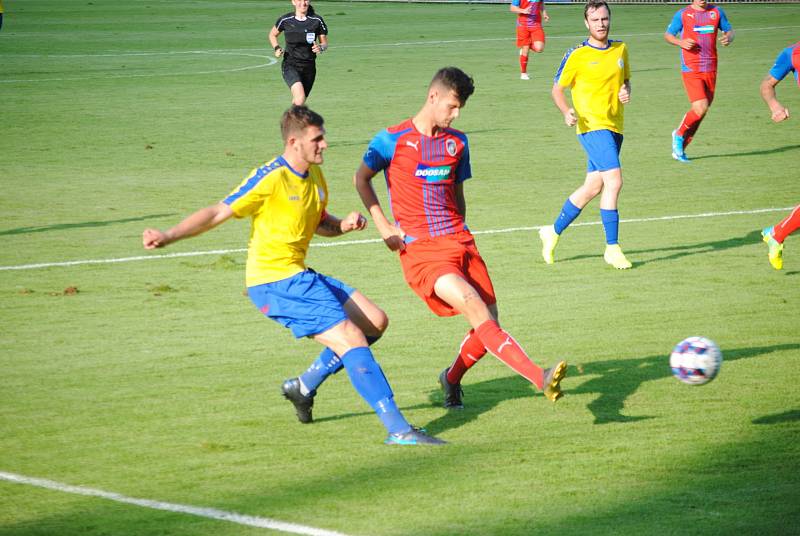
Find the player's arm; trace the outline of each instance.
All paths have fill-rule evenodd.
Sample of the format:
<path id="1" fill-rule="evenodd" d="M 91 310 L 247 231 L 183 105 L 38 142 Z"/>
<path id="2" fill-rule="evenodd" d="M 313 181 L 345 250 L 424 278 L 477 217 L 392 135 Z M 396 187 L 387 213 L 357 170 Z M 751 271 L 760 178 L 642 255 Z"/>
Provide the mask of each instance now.
<path id="1" fill-rule="evenodd" d="M 733 29 L 726 32 L 722 32 L 719 41 L 722 46 L 728 46 L 733 43 L 735 37 L 735 33 Z"/>
<path id="2" fill-rule="evenodd" d="M 719 39 L 721 46 L 728 46 L 733 43 L 735 36 L 734 31 L 729 21 L 725 12 L 720 8 L 719 7 L 715 8 L 719 11 L 719 29 L 723 32 Z"/>
<path id="3" fill-rule="evenodd" d="M 620 89 L 618 96 L 621 103 L 626 104 L 630 102 L 631 91 L 631 87 L 630 80 L 626 79 Z"/>
<path id="4" fill-rule="evenodd" d="M 325 212 L 316 230 L 317 235 L 328 237 L 335 237 L 356 230 L 363 230 L 367 225 L 367 220 L 361 213 L 354 211 L 348 214 L 344 219 L 340 219 Z"/>
<path id="5" fill-rule="evenodd" d="M 274 51 L 275 57 L 279 57 L 283 54 L 283 50 L 278 42 L 278 37 L 281 32 L 277 27 L 273 26 L 270 31 L 268 35 L 269 41 Z"/>
<path id="6" fill-rule="evenodd" d="M 777 123 L 789 118 L 789 110 L 782 105 L 777 99 L 776 90 L 776 86 L 781 81 L 777 79 L 770 74 L 768 74 L 761 83 L 760 90 L 762 98 L 768 106 L 771 112 L 772 120 Z"/>
<path id="7" fill-rule="evenodd" d="M 551 93 L 554 103 L 561 112 L 564 117 L 565 122 L 567 126 L 575 126 L 578 120 L 574 109 L 570 106 L 565 93 L 565 87 L 557 83 L 554 83 Z"/>
<path id="8" fill-rule="evenodd" d="M 550 18 L 547 12 L 544 8 L 544 4 L 543 2 L 542 13 L 542 20 L 545 22 L 549 22 Z"/>
<path id="9" fill-rule="evenodd" d="M 319 43 L 315 43 L 312 47 L 313 52 L 318 55 L 324 53 L 328 48 L 328 40 L 326 34 L 320 34 L 319 37 Z"/>
<path id="10" fill-rule="evenodd" d="M 519 8 L 519 1 L 516 2 L 512 1 L 510 5 L 510 12 L 517 14 L 522 14 L 527 15 L 531 13 L 532 7 L 530 4 L 526 9 Z"/>
<path id="11" fill-rule="evenodd" d="M 403 250 L 405 247 L 404 239 L 406 235 L 400 227 L 392 224 L 386 217 L 381 206 L 371 181 L 376 172 L 362 162 L 359 167 L 354 176 L 354 184 L 364 205 L 367 209 L 374 222 L 377 229 L 389 249 L 393 251 Z"/>
<path id="12" fill-rule="evenodd" d="M 465 219 L 466 217 L 466 200 L 464 194 L 463 186 L 463 182 L 457 182 L 455 185 L 455 198 L 457 209 L 460 215 Z"/>
<path id="13" fill-rule="evenodd" d="M 153 249 L 163 247 L 182 239 L 199 235 L 221 224 L 233 216 L 233 212 L 227 204 L 221 202 L 198 210 L 173 227 L 166 231 L 150 228 L 143 230 L 143 245 L 145 249 Z"/>
<path id="14" fill-rule="evenodd" d="M 693 39 L 689 38 L 680 38 L 673 34 L 669 32 L 665 32 L 664 39 L 669 43 L 673 45 L 688 51 L 693 49 L 698 48 L 698 44 Z"/>

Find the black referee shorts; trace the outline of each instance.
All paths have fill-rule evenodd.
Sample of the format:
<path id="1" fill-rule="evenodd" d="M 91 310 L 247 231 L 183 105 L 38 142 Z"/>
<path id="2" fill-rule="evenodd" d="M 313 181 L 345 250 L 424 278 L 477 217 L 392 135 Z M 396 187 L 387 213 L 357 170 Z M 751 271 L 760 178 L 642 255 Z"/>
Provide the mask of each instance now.
<path id="1" fill-rule="evenodd" d="M 302 85 L 306 96 L 309 95 L 314 84 L 316 73 L 316 67 L 314 63 L 303 65 L 291 64 L 283 61 L 282 66 L 282 73 L 286 84 L 290 87 L 299 81 Z"/>

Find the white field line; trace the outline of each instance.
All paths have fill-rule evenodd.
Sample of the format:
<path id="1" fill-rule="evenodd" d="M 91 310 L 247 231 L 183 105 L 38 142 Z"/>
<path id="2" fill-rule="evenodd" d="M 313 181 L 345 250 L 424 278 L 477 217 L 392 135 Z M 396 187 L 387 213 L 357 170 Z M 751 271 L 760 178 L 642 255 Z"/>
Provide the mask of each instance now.
<path id="1" fill-rule="evenodd" d="M 123 74 L 113 74 L 98 76 L 45 78 L 29 79 L 14 79 L 0 80 L 0 83 L 17 83 L 59 81 L 76 81 L 93 79 L 126 78 L 143 78 L 198 75 L 239 72 L 271 66 L 277 64 L 277 59 L 263 54 L 259 55 L 244 52 L 226 51 L 215 51 L 195 50 L 193 51 L 153 52 L 141 53 L 143 52 L 129 53 L 107 54 L 42 55 L 22 55 L 28 57 L 63 58 L 112 57 L 125 57 L 171 55 L 185 55 L 189 54 L 200 55 L 220 55 L 254 57 L 268 61 L 265 63 L 235 68 L 198 71 L 155 73 Z"/>
<path id="2" fill-rule="evenodd" d="M 341 45 L 330 46 L 331 49 L 385 47 L 408 46 L 439 44 L 474 43 L 504 41 L 512 41 L 516 37 L 510 37 L 487 38 L 473 39 L 463 39 L 428 41 L 416 41 L 389 43 L 363 44 Z M 783 29 L 791 29 L 800 28 L 799 24 L 798 25 L 779 26 L 756 28 L 736 28 L 735 32 L 762 31 L 767 31 Z M 663 32 L 649 32 L 647 33 L 613 34 L 612 39 L 635 37 L 644 37 L 663 36 Z M 555 36 L 547 35 L 547 39 L 566 39 L 573 40 L 577 39 L 582 40 L 586 38 L 587 34 L 580 34 L 578 35 L 565 35 Z"/>
<path id="3" fill-rule="evenodd" d="M 241 48 L 239 49 L 217 49 L 182 51 L 150 52 L 131 52 L 84 54 L 38 54 L 5 52 L 5 56 L 50 58 L 105 57 L 147 56 L 162 55 L 200 54 L 239 55 L 271 59 L 271 53 L 268 49 L 265 57 L 265 48 Z M 404 42 L 357 44 L 351 44 L 329 45 L 330 49 L 362 48 L 408 46 L 420 46 L 437 44 L 477 43 L 514 40 L 514 36 L 490 38 L 439 40 L 411 41 Z M 789 25 L 785 26 L 760 27 L 752 28 L 735 28 L 735 32 L 766 31 L 800 28 L 800 25 Z M 645 37 L 662 36 L 664 32 L 649 32 L 647 33 L 614 34 L 612 38 L 635 37 Z M 547 36 L 548 39 L 586 39 L 586 34 Z M 242 52 L 261 52 L 261 54 L 238 54 Z"/>
<path id="4" fill-rule="evenodd" d="M 68 261 L 61 261 L 18 265 L 0 266 L 0 271 L 42 269 L 40 268 L 63 267 L 92 264 L 106 264 L 165 259 L 246 252 L 247 248 L 234 248 L 203 251 L 181 252 L 162 254 L 102 259 L 92 259 Z M 641 218 L 621 219 L 619 223 L 642 223 L 663 221 L 757 214 L 761 213 L 789 211 L 796 207 L 782 207 L 780 208 L 764 208 L 758 209 L 681 215 Z M 343 240 L 311 243 L 311 247 L 333 247 L 363 244 L 380 243 L 383 239 L 365 239 L 361 240 Z M 537 230 L 544 226 L 527 226 L 491 230 L 473 231 L 474 235 L 485 235 Z M 571 227 L 601 225 L 602 221 L 572 223 Z"/>
<path id="5" fill-rule="evenodd" d="M 231 55 L 252 56 L 266 59 L 268 63 L 237 68 L 201 71 L 158 73 L 121 74 L 81 77 L 67 77 L 24 79 L 14 79 L 0 80 L 0 84 L 60 81 L 76 81 L 96 79 L 122 78 L 143 78 L 202 75 L 239 72 L 267 67 L 277 64 L 277 60 L 270 55 L 247 54 L 241 52 L 264 52 L 262 48 L 255 49 L 237 49 L 149 52 L 133 52 L 86 54 L 18 54 L 8 53 L 7 56 L 56 58 L 85 57 L 119 57 L 194 54 Z M 364 48 L 431 45 L 442 44 L 474 43 L 506 41 L 512 41 L 513 37 L 466 39 L 365 44 L 339 45 L 330 46 L 331 49 Z M 760 31 L 765 31 L 800 28 L 798 25 L 735 29 L 737 32 Z M 648 33 L 624 34 L 615 34 L 613 38 L 642 37 L 650 37 L 664 35 L 658 31 Z M 548 36 L 548 39 L 584 39 L 586 34 L 565 36 Z"/>
<path id="6" fill-rule="evenodd" d="M 10 473 L 0 471 L 0 480 L 68 493 L 99 498 L 142 507 L 185 514 L 259 528 L 269 529 L 285 533 L 312 536 L 347 536 L 342 533 L 260 517 L 246 515 L 215 509 L 144 499 L 132 498 L 116 493 L 95 489 L 65 484 L 49 480 Z"/>

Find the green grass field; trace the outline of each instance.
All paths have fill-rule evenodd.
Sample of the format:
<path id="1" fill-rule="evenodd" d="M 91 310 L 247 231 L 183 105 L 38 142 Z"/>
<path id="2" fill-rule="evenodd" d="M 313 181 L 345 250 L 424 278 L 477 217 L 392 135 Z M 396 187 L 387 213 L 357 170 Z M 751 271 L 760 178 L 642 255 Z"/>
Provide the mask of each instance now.
<path id="1" fill-rule="evenodd" d="M 290 2 L 231 0 L 8 0 L 0 42 L 0 177 L 0 471 L 159 501 L 223 510 L 355 535 L 706 534 L 799 534 L 800 515 L 800 239 L 787 239 L 784 271 L 772 270 L 758 232 L 800 201 L 798 118 L 772 125 L 757 88 L 779 51 L 799 39 L 800 15 L 796 5 L 724 6 L 738 34 L 733 47 L 722 49 L 717 98 L 688 153 L 695 161 L 685 166 L 670 159 L 670 133 L 688 107 L 678 72 L 678 52 L 660 37 L 677 6 L 614 6 L 612 36 L 628 42 L 633 74 L 622 157 L 625 181 L 620 207 L 621 241 L 635 268 L 622 273 L 604 265 L 601 225 L 576 226 L 563 235 L 553 267 L 542 263 L 534 227 L 549 224 L 585 172 L 584 153 L 548 97 L 553 75 L 565 50 L 585 36 L 580 6 L 551 6 L 546 51 L 531 60 L 532 82 L 519 81 L 512 17 L 506 6 L 315 2 L 330 27 L 331 50 L 318 61 L 318 79 L 308 104 L 325 116 L 330 143 L 325 166 L 335 215 L 362 208 L 350 178 L 373 134 L 416 113 L 435 69 L 455 64 L 475 76 L 477 89 L 455 126 L 469 133 L 474 178 L 466 184 L 470 223 L 496 284 L 503 324 L 539 363 L 570 362 L 565 397 L 554 406 L 490 355 L 465 378 L 466 410 L 447 414 L 435 379 L 452 358 L 467 326 L 462 318 L 436 319 L 406 286 L 396 258 L 379 242 L 312 248 L 309 264 L 358 287 L 387 311 L 392 325 L 375 351 L 409 420 L 450 442 L 444 448 L 392 448 L 382 445 L 383 428 L 343 375 L 332 378 L 318 394 L 313 425 L 301 426 L 279 392 L 281 380 L 302 372 L 318 350 L 262 318 L 243 294 L 247 222 L 232 222 L 208 234 L 155 253 L 140 249 L 145 226 L 168 227 L 189 212 L 223 198 L 254 166 L 281 152 L 277 121 L 290 96 L 268 51 L 266 32 Z M 244 535 L 286 533 L 0 480 L 0 535 Z M 726 357 L 718 379 L 703 387 L 683 386 L 668 373 L 668 354 L 675 343 L 692 334 L 715 339 Z M 790 77 L 777 88 L 783 104 L 800 114 L 800 91 Z M 39 264 L 140 257 L 148 260 L 31 267 Z M 599 222 L 597 202 L 586 209 L 578 223 Z M 342 239 L 376 239 L 373 229 Z M 214 251 L 223 253 L 181 257 L 164 254 Z"/>

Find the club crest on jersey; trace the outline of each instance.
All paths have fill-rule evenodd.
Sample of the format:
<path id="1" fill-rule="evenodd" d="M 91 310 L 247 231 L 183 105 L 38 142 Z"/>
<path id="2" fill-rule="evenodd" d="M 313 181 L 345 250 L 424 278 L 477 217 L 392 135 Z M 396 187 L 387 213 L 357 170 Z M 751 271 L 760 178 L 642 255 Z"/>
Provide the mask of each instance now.
<path id="1" fill-rule="evenodd" d="M 322 187 L 320 186 L 318 186 L 318 194 L 320 202 L 325 202 L 325 193 Z"/>
<path id="2" fill-rule="evenodd" d="M 448 154 L 452 157 L 456 155 L 457 150 L 457 146 L 455 140 L 449 138 L 446 142 L 445 147 Z"/>
<path id="3" fill-rule="evenodd" d="M 451 166 L 429 166 L 419 163 L 415 172 L 415 177 L 423 178 L 428 182 L 437 182 L 449 179 L 451 171 Z"/>
<path id="4" fill-rule="evenodd" d="M 618 65 L 620 69 L 623 69 L 624 67 L 624 62 L 622 58 L 619 58 L 618 61 Z"/>
<path id="5" fill-rule="evenodd" d="M 313 44 L 315 40 L 316 36 L 317 35 L 313 32 L 307 32 L 306 35 L 306 40 L 308 44 Z"/>
<path id="6" fill-rule="evenodd" d="M 710 13 L 710 17 L 713 21 L 716 17 L 716 13 L 713 11 L 711 11 Z"/>

